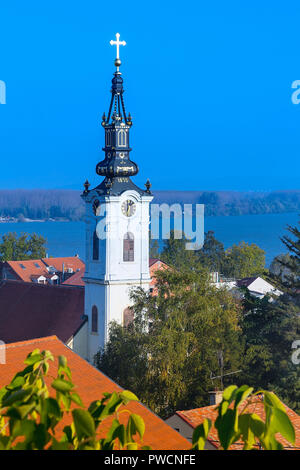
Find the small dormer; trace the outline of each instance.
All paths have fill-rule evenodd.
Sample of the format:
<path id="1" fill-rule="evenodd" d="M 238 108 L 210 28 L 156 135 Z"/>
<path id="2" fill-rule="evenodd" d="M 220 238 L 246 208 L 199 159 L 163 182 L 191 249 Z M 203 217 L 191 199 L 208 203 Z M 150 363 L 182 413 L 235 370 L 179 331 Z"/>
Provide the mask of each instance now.
<path id="1" fill-rule="evenodd" d="M 49 273 L 55 273 L 56 271 L 55 267 L 53 266 L 47 266 L 47 269 Z"/>

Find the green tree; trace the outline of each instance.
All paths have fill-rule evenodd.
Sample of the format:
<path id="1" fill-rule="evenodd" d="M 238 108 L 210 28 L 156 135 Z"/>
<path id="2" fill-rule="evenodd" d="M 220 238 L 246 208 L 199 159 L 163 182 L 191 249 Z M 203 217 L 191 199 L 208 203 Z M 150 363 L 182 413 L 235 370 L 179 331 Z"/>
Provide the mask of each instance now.
<path id="1" fill-rule="evenodd" d="M 292 363 L 292 343 L 300 337 L 299 298 L 300 252 L 299 229 L 288 226 L 288 231 L 293 235 L 294 239 L 288 236 L 283 237 L 282 241 L 290 252 L 276 257 L 271 265 L 268 280 L 282 292 L 280 296 L 265 296 L 262 300 L 251 296 L 247 290 L 244 296 L 244 319 L 242 324 L 246 345 L 244 377 L 254 385 L 260 387 L 264 387 L 274 390 L 293 410 L 300 412 L 300 367 Z"/>
<path id="2" fill-rule="evenodd" d="M 158 240 L 151 240 L 150 238 L 150 246 L 149 257 L 152 258 L 159 258 L 160 254 L 159 253 L 159 244 Z"/>
<path id="3" fill-rule="evenodd" d="M 287 274 L 291 274 L 291 273 L 290 269 L 286 268 L 285 265 L 290 263 L 291 262 L 290 255 L 287 253 L 283 253 L 276 256 L 275 256 L 270 265 L 269 269 L 269 273 L 271 276 L 278 277 L 283 281 Z"/>
<path id="4" fill-rule="evenodd" d="M 276 261 L 279 272 L 270 272 L 270 280 L 275 282 L 278 288 L 291 297 L 300 306 L 299 292 L 300 290 L 300 231 L 298 227 L 287 226 L 287 230 L 293 237 L 286 235 L 280 239 L 289 251 L 285 256 L 277 257 Z"/>
<path id="5" fill-rule="evenodd" d="M 189 243 L 190 241 L 185 235 L 175 231 L 171 230 L 169 239 L 164 240 L 164 244 L 162 250 L 160 254 L 160 259 L 170 266 L 180 270 L 189 270 L 199 264 L 199 261 L 195 251 L 186 249 L 186 243 Z"/>
<path id="6" fill-rule="evenodd" d="M 46 249 L 45 247 L 46 241 L 43 237 L 36 234 L 31 234 L 23 233 L 18 237 L 16 233 L 10 232 L 2 236 L 2 241 L 0 244 L 0 260 L 3 261 L 24 260 L 31 259 L 38 259 L 46 257 Z"/>
<path id="7" fill-rule="evenodd" d="M 27 252 L 29 257 L 30 255 L 30 259 L 40 259 L 45 257 L 46 255 L 46 249 L 45 245 L 46 243 L 46 239 L 41 236 L 34 233 L 32 235 L 28 237 L 27 242 Z"/>
<path id="8" fill-rule="evenodd" d="M 211 286 L 207 269 L 192 267 L 189 271 L 176 269 L 157 271 L 157 295 L 154 296 L 140 288 L 132 292 L 134 319 L 127 329 L 117 324 L 112 325 L 109 340 L 105 347 L 97 356 L 96 365 L 125 388 L 131 388 L 135 393 L 139 392 L 141 400 L 162 417 L 168 416 L 177 409 L 198 407 L 206 403 L 208 391 L 211 387 L 210 374 L 218 371 L 218 352 L 222 350 L 224 361 L 224 371 L 231 371 L 240 365 L 242 347 L 238 304 L 226 290 L 218 290 Z"/>
<path id="9" fill-rule="evenodd" d="M 245 351 L 243 367 L 243 372 L 240 379 L 249 382 L 256 387 L 261 387 L 276 391 L 280 398 L 296 411 L 300 412 L 300 367 L 292 363 L 292 342 L 300 336 L 300 320 L 298 308 L 284 295 L 273 298 L 267 295 L 260 299 L 253 296 L 245 289 L 243 302 L 244 306 L 242 326 L 245 342 Z"/>
<path id="10" fill-rule="evenodd" d="M 110 377 L 117 383 L 131 390 L 143 390 L 144 386 L 145 371 L 147 367 L 148 359 L 147 355 L 149 338 L 145 331 L 142 320 L 136 318 L 134 322 L 123 328 L 117 322 L 111 322 L 109 328 L 109 340 L 106 344 L 105 349 L 98 352 L 95 357 L 95 362 L 101 371 L 106 373 Z"/>
<path id="11" fill-rule="evenodd" d="M 241 241 L 238 245 L 234 244 L 231 248 L 227 249 L 225 253 L 226 255 L 224 265 L 223 273 L 228 277 L 239 279 L 247 277 L 256 276 L 262 275 L 265 271 L 265 252 L 255 244 L 249 244 Z"/>
<path id="12" fill-rule="evenodd" d="M 218 272 L 222 274 L 225 260 L 225 252 L 223 243 L 222 243 L 215 238 L 213 231 L 208 231 L 205 235 L 204 243 L 202 248 L 196 253 L 198 254 L 200 263 L 204 266 L 208 268 L 210 272 Z"/>

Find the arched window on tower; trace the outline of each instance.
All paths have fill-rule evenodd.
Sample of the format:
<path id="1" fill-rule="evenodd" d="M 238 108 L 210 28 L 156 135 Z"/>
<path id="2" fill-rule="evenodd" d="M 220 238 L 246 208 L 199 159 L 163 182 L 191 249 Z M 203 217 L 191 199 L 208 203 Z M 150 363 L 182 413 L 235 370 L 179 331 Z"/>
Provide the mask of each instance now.
<path id="1" fill-rule="evenodd" d="M 131 232 L 127 232 L 124 236 L 123 243 L 123 261 L 126 262 L 133 262 L 134 260 L 134 237 L 132 233 Z"/>
<path id="2" fill-rule="evenodd" d="M 99 216 L 100 214 L 100 204 L 99 200 L 95 199 L 93 203 L 93 211 L 96 216 Z"/>
<path id="3" fill-rule="evenodd" d="M 99 260 L 99 239 L 95 229 L 93 236 L 93 260 Z"/>
<path id="4" fill-rule="evenodd" d="M 121 147 L 126 147 L 126 132 L 124 130 L 120 130 L 118 133 L 118 146 Z"/>
<path id="5" fill-rule="evenodd" d="M 92 319 L 91 330 L 93 333 L 97 333 L 98 331 L 98 310 L 96 306 L 94 305 L 92 308 Z"/>

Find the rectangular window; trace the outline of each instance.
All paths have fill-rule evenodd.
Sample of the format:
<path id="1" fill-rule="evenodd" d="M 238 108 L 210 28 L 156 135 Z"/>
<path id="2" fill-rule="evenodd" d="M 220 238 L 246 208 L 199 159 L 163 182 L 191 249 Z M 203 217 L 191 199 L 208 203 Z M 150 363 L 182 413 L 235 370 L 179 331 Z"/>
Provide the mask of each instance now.
<path id="1" fill-rule="evenodd" d="M 99 239 L 97 235 L 96 231 L 95 229 L 93 236 L 93 260 L 99 260 Z"/>
<path id="2" fill-rule="evenodd" d="M 98 310 L 96 306 L 93 306 L 92 309 L 92 331 L 93 333 L 97 333 L 98 331 Z"/>
<path id="3" fill-rule="evenodd" d="M 126 239 L 125 238 L 124 242 L 123 261 L 128 262 L 133 262 L 134 260 L 134 240 Z"/>

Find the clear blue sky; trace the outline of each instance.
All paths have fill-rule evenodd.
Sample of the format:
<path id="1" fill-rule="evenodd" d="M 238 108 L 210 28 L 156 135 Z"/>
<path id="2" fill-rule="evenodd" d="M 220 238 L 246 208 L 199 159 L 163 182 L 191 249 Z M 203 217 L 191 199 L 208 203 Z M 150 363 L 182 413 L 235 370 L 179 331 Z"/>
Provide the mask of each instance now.
<path id="1" fill-rule="evenodd" d="M 95 173 L 95 164 L 102 159 L 103 130 L 100 124 L 102 113 L 108 109 L 115 51 L 109 44 L 117 31 L 128 44 L 121 49 L 122 69 L 125 85 L 125 104 L 135 120 L 131 133 L 132 159 L 140 165 L 140 172 L 134 181 L 141 185 L 149 176 L 154 189 L 211 190 L 256 190 L 299 189 L 300 159 L 300 105 L 291 103 L 292 82 L 300 78 L 300 2 L 258 1 L 150 1 L 56 1 L 17 1 L 2 2 L 0 15 L 0 77 L 7 85 L 7 105 L 0 105 L 0 149 L 1 157 L 0 188 L 81 188 L 86 177 L 94 184 L 101 180 Z"/>

